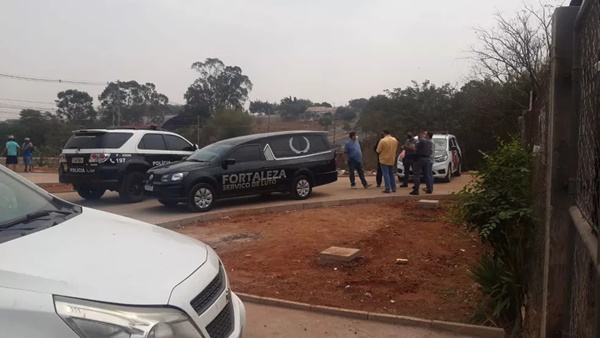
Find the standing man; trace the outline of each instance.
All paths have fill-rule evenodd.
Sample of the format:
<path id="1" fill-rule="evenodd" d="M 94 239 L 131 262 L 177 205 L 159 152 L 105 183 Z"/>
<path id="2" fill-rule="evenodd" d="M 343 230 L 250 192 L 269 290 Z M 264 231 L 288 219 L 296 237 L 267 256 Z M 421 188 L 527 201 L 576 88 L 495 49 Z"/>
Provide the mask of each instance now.
<path id="1" fill-rule="evenodd" d="M 349 172 L 351 187 L 353 189 L 357 189 L 355 179 L 354 171 L 356 170 L 363 186 L 365 189 L 370 187 L 371 185 L 366 181 L 363 167 L 362 166 L 362 153 L 361 149 L 360 144 L 357 138 L 356 132 L 353 131 L 349 133 L 349 139 L 346 143 L 344 147 L 344 153 L 346 154 L 348 161 Z"/>
<path id="2" fill-rule="evenodd" d="M 379 137 L 380 137 L 377 141 L 374 147 L 374 150 L 376 154 L 377 158 L 377 166 L 376 181 L 378 189 L 380 186 L 381 188 L 382 180 L 382 173 L 381 164 L 379 160 L 379 155 L 377 152 L 377 148 L 379 144 L 379 143 L 383 137 L 383 133 L 380 133 Z"/>
<path id="3" fill-rule="evenodd" d="M 421 172 L 426 171 L 429 163 L 429 158 L 432 152 L 432 141 L 426 137 L 426 132 L 422 132 L 419 141 L 416 145 L 415 149 L 416 153 L 416 157 L 413 172 L 414 170 L 413 184 L 414 182 L 413 190 L 408 194 L 413 195 L 419 195 L 419 189 L 421 178 Z"/>
<path id="4" fill-rule="evenodd" d="M 415 147 L 417 142 L 414 138 L 412 133 L 407 133 L 407 138 L 402 148 L 404 150 L 405 154 L 403 161 L 404 174 L 403 183 L 400 187 L 408 187 L 410 173 L 411 169 L 414 171 L 414 165 L 416 154 Z"/>
<path id="5" fill-rule="evenodd" d="M 432 139 L 433 135 L 433 133 L 429 131 L 426 132 L 427 137 L 431 144 L 431 153 L 428 159 L 428 163 L 426 173 L 424 174 L 425 178 L 426 185 L 425 192 L 428 194 L 432 194 L 433 190 L 434 179 L 433 176 L 433 165 L 435 161 L 435 144 Z"/>
<path id="6" fill-rule="evenodd" d="M 22 147 L 22 152 L 23 160 L 25 168 L 25 172 L 32 172 L 33 170 L 33 151 L 34 147 L 32 142 L 31 142 L 30 138 L 25 138 Z"/>
<path id="7" fill-rule="evenodd" d="M 5 148 L 2 154 L 5 155 L 6 153 L 6 165 L 9 169 L 11 166 L 13 171 L 16 171 L 16 166 L 18 162 L 18 151 L 20 147 L 19 147 L 18 143 L 14 141 L 14 136 L 10 135 L 6 143 Z"/>
<path id="8" fill-rule="evenodd" d="M 381 166 L 384 182 L 385 180 L 385 190 L 382 192 L 385 193 L 396 192 L 396 186 L 394 168 L 394 164 L 396 157 L 398 146 L 398 142 L 395 138 L 390 135 L 390 131 L 386 129 L 383 132 L 383 137 L 380 141 L 377 147 L 376 151 L 379 155 L 379 159 Z"/>

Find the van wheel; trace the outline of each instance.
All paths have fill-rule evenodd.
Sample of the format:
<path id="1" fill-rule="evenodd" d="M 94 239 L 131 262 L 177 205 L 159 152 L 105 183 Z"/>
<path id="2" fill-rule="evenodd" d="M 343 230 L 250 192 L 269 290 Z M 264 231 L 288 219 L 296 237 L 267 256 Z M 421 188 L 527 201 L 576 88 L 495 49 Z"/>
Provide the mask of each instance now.
<path id="1" fill-rule="evenodd" d="M 443 180 L 446 184 L 447 183 L 451 182 L 452 174 L 452 167 L 450 164 L 447 169 L 447 171 L 446 175 Z"/>
<path id="2" fill-rule="evenodd" d="M 122 187 L 119 193 L 120 197 L 124 202 L 129 203 L 134 203 L 141 202 L 144 198 L 144 182 L 145 176 L 142 172 L 134 171 L 126 174 L 125 178 L 124 178 Z"/>
<path id="3" fill-rule="evenodd" d="M 188 205 L 191 210 L 195 212 L 206 212 L 212 209 L 214 205 L 215 199 L 215 193 L 213 187 L 208 184 L 204 183 L 199 183 L 191 189 L 188 198 Z"/>
<path id="4" fill-rule="evenodd" d="M 167 207 L 174 207 L 178 205 L 178 201 L 174 200 L 172 200 L 158 199 L 158 202 Z"/>
<path id="5" fill-rule="evenodd" d="M 101 198 L 104 194 L 106 190 L 104 189 L 98 188 L 94 188 L 78 187 L 77 189 L 77 193 L 83 198 L 87 200 L 97 200 Z"/>
<path id="6" fill-rule="evenodd" d="M 292 195 L 295 199 L 299 200 L 303 200 L 308 198 L 312 192 L 312 184 L 310 180 L 307 176 L 301 175 L 294 179 L 292 186 Z"/>

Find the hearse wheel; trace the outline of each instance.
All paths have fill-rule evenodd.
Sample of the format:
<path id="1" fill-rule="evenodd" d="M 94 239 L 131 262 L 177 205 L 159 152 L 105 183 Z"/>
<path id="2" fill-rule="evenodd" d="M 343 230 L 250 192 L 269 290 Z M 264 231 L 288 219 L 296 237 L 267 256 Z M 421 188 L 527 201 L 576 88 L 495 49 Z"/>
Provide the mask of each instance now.
<path id="1" fill-rule="evenodd" d="M 292 195 L 295 199 L 302 200 L 307 199 L 311 195 L 312 191 L 312 185 L 311 181 L 307 176 L 303 175 L 299 175 L 293 180 L 292 189 Z"/>
<path id="2" fill-rule="evenodd" d="M 193 187 L 190 191 L 188 198 L 188 205 L 191 210 L 195 212 L 207 212 L 213 208 L 216 196 L 213 188 L 211 185 L 204 183 L 199 183 Z"/>

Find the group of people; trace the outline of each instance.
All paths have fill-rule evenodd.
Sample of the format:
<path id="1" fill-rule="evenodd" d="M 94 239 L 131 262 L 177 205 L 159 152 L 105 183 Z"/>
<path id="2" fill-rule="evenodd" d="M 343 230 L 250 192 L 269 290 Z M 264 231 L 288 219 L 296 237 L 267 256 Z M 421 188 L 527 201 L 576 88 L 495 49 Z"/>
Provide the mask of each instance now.
<path id="1" fill-rule="evenodd" d="M 433 133 L 424 130 L 416 140 L 411 132 L 407 133 L 406 139 L 401 148 L 400 156 L 402 160 L 404 172 L 404 179 L 400 187 L 404 188 L 409 186 L 409 176 L 412 169 L 413 175 L 413 188 L 409 195 L 418 195 L 421 182 L 421 174 L 423 173 L 426 187 L 424 191 L 429 194 L 433 194 L 433 168 L 435 152 L 435 144 L 432 139 Z M 394 193 L 397 189 L 395 177 L 395 166 L 399 148 L 399 143 L 396 138 L 391 135 L 390 131 L 386 129 L 381 134 L 374 148 L 378 161 L 376 180 L 378 188 L 384 183 L 383 193 Z M 355 131 L 349 133 L 349 138 L 344 147 L 344 153 L 347 155 L 351 188 L 356 189 L 355 170 L 365 190 L 373 185 L 367 182 L 362 164 L 362 150 Z"/>
<path id="2" fill-rule="evenodd" d="M 23 162 L 25 167 L 25 172 L 33 172 L 33 155 L 34 147 L 29 137 L 24 139 L 24 142 L 21 147 L 15 140 L 14 135 L 9 135 L 5 147 L 2 153 L 2 156 L 6 156 L 6 166 L 16 172 L 16 167 L 18 163 L 18 159 L 19 151 L 20 150 L 23 158 Z"/>

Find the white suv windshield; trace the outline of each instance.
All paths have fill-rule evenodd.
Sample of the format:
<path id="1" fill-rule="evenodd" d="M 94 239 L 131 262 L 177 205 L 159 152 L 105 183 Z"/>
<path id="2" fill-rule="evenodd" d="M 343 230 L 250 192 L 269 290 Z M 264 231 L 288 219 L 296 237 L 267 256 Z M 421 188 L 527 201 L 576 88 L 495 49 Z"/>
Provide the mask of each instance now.
<path id="1" fill-rule="evenodd" d="M 80 208 L 71 204 L 57 200 L 47 195 L 42 194 L 13 176 L 4 169 L 0 169 L 0 243 L 55 225 L 71 215 L 81 212 Z"/>
<path id="2" fill-rule="evenodd" d="M 216 159 L 221 156 L 233 147 L 231 144 L 219 143 L 214 143 L 195 151 L 192 155 L 188 157 L 187 161 L 204 162 L 210 162 Z"/>
<path id="3" fill-rule="evenodd" d="M 433 142 L 435 143 L 435 147 L 436 151 L 439 151 L 447 149 L 447 140 L 444 138 L 433 138 Z"/>

